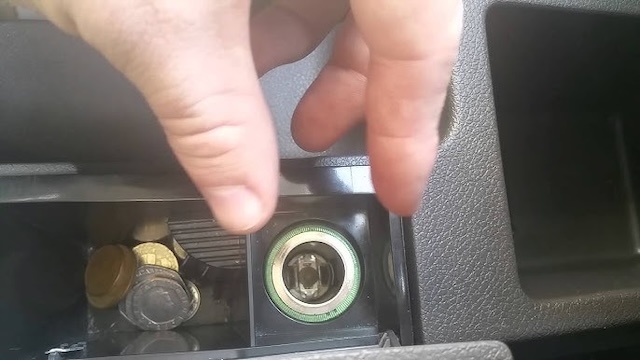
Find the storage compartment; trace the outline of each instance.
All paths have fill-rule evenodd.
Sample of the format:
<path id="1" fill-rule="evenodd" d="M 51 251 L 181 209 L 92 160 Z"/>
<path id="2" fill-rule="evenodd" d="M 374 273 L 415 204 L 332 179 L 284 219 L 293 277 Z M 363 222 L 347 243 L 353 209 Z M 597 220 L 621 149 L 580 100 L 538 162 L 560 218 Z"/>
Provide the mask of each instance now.
<path id="1" fill-rule="evenodd" d="M 640 288 L 640 231 L 637 205 L 640 194 L 640 31 L 640 18 L 597 13 L 585 13 L 560 9 L 499 4 L 491 7 L 486 20 L 492 79 L 501 150 L 519 274 L 523 289 L 533 298 L 552 298 L 635 288 Z"/>
<path id="2" fill-rule="evenodd" d="M 208 357 L 233 359 L 312 350 L 378 345 L 381 341 L 409 345 L 414 342 L 405 262 L 402 219 L 387 212 L 371 194 L 334 196 L 305 195 L 281 198 L 275 216 L 263 229 L 254 234 L 240 236 L 229 234 L 218 226 L 202 200 L 94 202 L 44 202 L 0 204 L 0 228 L 2 232 L 2 249 L 0 253 L 0 316 L 4 321 L 0 329 L 0 359 L 42 359 L 47 350 L 58 351 L 62 360 L 127 355 L 180 353 L 197 351 Z M 345 174 L 331 168 L 317 168 L 327 180 L 330 173 Z M 274 255 L 280 245 L 290 246 L 281 259 Z M 275 288 L 269 285 L 279 281 L 285 285 Z M 290 240 L 299 241 L 292 248 Z M 134 260 L 127 262 L 129 252 Z"/>
<path id="3" fill-rule="evenodd" d="M 250 346 L 246 251 L 246 236 L 218 235 L 209 233 L 207 239 L 185 239 L 185 231 L 179 232 L 180 221 L 170 224 L 172 231 L 181 234 L 180 243 L 174 242 L 177 236 L 160 235 L 155 239 L 152 231 L 141 229 L 139 225 L 147 221 L 149 214 L 168 214 L 170 220 L 185 214 L 201 214 L 205 206 L 200 202 L 150 203 L 58 203 L 0 204 L 0 221 L 2 232 L 0 313 L 3 323 L 1 329 L 2 359 L 43 358 L 45 350 L 78 344 L 83 350 L 67 353 L 64 358 L 73 358 L 245 348 Z M 92 279 L 84 280 L 88 256 L 114 244 L 120 244 L 130 249 L 142 244 L 154 244 L 173 251 L 183 281 L 196 286 L 199 306 L 191 318 L 178 327 L 164 331 L 143 331 L 125 318 L 121 307 L 115 305 L 103 310 L 87 303 L 86 293 L 92 285 Z M 191 223 L 204 224 L 207 231 L 216 231 L 210 218 L 188 215 Z M 111 257 L 106 263 L 96 265 L 103 272 L 92 275 L 104 275 L 115 260 Z M 138 241 L 141 231 L 147 231 L 146 242 Z M 133 303 L 142 308 L 155 305 L 143 305 L 144 299 Z M 93 276 L 93 282 L 107 281 Z M 138 259 L 138 268 L 144 264 Z"/>

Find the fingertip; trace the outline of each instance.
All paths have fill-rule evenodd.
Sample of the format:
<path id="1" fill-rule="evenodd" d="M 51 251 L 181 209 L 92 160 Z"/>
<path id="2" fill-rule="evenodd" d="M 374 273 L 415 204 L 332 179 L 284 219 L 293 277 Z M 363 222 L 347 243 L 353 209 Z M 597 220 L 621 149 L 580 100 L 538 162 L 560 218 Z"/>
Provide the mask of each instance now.
<path id="1" fill-rule="evenodd" d="M 319 153 L 328 150 L 331 146 L 331 144 L 326 144 L 310 141 L 306 139 L 299 137 L 294 136 L 294 141 L 300 148 L 306 152 L 313 153 Z"/>
<path id="2" fill-rule="evenodd" d="M 364 102 L 367 80 L 363 75 L 353 70 L 339 67 L 335 65 L 327 65 L 304 95 L 294 113 L 291 126 L 291 131 L 295 141 L 302 149 L 311 152 L 325 151 L 336 142 L 363 119 L 364 109 Z"/>
<path id="3" fill-rule="evenodd" d="M 294 112 L 291 123 L 291 133 L 295 143 L 303 150 L 309 152 L 321 152 L 326 150 L 332 145 L 333 139 L 328 138 L 319 128 L 319 124 L 323 121 L 318 117 L 319 113 L 308 110 L 313 109 L 313 104 L 309 104 L 309 97 L 305 95 Z"/>
<path id="4" fill-rule="evenodd" d="M 402 216 L 411 216 L 417 211 L 421 203 L 422 196 L 426 187 L 427 180 L 427 176 L 415 176 L 411 179 L 404 177 L 399 177 L 387 166 L 382 169 L 374 163 L 372 165 L 372 178 L 377 197 L 381 204 L 392 213 Z"/>
<path id="5" fill-rule="evenodd" d="M 275 207 L 275 202 L 270 199 L 266 201 L 246 186 L 228 186 L 222 187 L 205 188 L 201 190 L 214 215 L 217 222 L 228 231 L 234 234 L 247 234 L 255 232 L 262 228 L 266 224 L 273 214 Z"/>
<path id="6" fill-rule="evenodd" d="M 373 184 L 378 198 L 382 205 L 392 213 L 402 216 L 412 216 L 420 207 L 437 157 L 438 145 L 438 137 L 434 134 L 414 139 L 393 138 L 374 136 L 368 132 L 368 146 L 369 150 Z"/>

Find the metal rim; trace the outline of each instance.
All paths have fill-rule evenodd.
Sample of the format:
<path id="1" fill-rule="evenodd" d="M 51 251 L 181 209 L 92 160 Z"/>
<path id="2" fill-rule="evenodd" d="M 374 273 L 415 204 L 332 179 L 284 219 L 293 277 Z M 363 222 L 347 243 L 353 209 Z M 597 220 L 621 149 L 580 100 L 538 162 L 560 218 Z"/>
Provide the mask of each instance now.
<path id="1" fill-rule="evenodd" d="M 265 266 L 265 282 L 267 293 L 275 305 L 286 315 L 296 320 L 313 323 L 331 320 L 341 315 L 348 309 L 355 299 L 359 291 L 361 276 L 360 263 L 354 249 L 348 240 L 340 233 L 326 226 L 318 224 L 298 225 L 293 229 L 279 236 L 269 252 Z M 286 286 L 282 275 L 285 261 L 287 257 L 293 250 L 301 245 L 312 242 L 321 243 L 329 247 L 336 252 L 340 259 L 344 268 L 344 277 L 337 293 L 328 300 L 319 304 L 306 303 L 297 299 L 290 293 Z"/>
<path id="2" fill-rule="evenodd" d="M 191 320 L 195 316 L 199 309 L 201 302 L 201 295 L 199 290 L 197 286 L 193 282 L 186 280 L 186 285 L 190 295 L 191 301 L 189 312 L 184 320 L 184 322 Z"/>

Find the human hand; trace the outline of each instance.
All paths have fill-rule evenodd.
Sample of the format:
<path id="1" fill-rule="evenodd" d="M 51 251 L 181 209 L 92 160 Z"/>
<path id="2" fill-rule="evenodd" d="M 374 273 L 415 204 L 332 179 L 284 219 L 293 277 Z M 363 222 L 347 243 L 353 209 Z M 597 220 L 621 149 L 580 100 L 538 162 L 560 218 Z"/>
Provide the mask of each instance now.
<path id="1" fill-rule="evenodd" d="M 435 159 L 438 143 L 438 123 L 457 50 L 462 20 L 462 0 L 351 0 L 349 5 L 345 0 L 277 0 L 250 20 L 250 0 L 109 0 L 27 0 L 63 30 L 79 36 L 97 49 L 139 89 L 158 118 L 177 157 L 212 209 L 218 221 L 230 231 L 240 233 L 256 231 L 272 216 L 277 200 L 278 156 L 273 128 L 257 77 L 278 65 L 299 59 L 309 53 L 336 23 L 347 17 L 337 39 L 331 59 L 304 97 L 295 112 L 292 127 L 294 138 L 303 149 L 315 151 L 325 150 L 365 116 L 367 125 L 367 144 L 371 162 L 374 186 L 381 202 L 392 211 L 401 215 L 409 215 L 416 210 Z"/>

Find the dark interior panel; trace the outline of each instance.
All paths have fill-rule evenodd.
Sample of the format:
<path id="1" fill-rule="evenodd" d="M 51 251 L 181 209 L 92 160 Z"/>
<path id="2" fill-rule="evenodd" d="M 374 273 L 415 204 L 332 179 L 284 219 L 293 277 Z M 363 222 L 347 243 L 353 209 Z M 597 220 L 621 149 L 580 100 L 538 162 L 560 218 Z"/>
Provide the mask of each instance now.
<path id="1" fill-rule="evenodd" d="M 175 162 L 158 123 L 138 91 L 100 55 L 78 39 L 69 36 L 53 28 L 49 23 L 39 21 L 0 22 L 0 46 L 2 50 L 0 61 L 0 163 L 40 163 L 63 162 L 79 164 L 90 163 L 134 163 L 139 168 L 145 168 L 146 164 L 171 168 Z"/>

